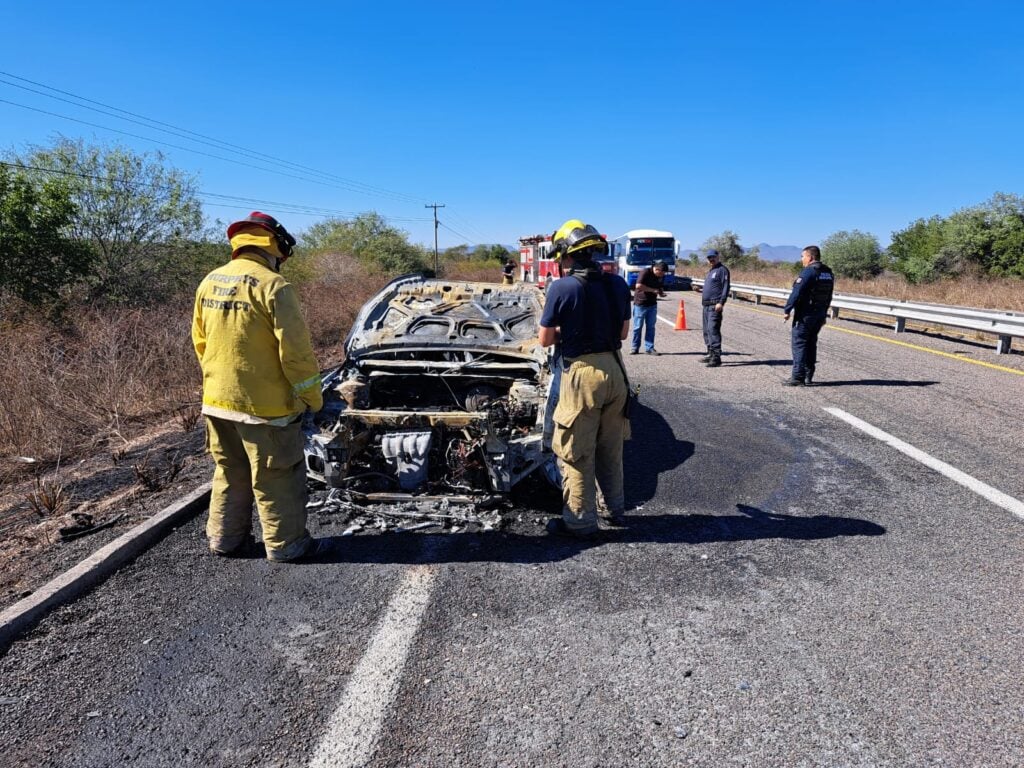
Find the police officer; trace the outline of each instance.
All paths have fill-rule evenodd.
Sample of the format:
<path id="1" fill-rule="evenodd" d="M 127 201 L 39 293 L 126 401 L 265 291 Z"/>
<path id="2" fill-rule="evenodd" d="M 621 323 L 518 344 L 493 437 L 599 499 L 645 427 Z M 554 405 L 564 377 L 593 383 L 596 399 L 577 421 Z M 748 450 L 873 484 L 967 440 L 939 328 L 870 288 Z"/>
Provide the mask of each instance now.
<path id="1" fill-rule="evenodd" d="M 821 262 L 821 253 L 818 246 L 812 245 L 803 249 L 801 256 L 802 270 L 794 282 L 791 293 L 784 308 L 784 322 L 793 314 L 791 340 L 793 363 L 791 377 L 783 383 L 787 386 L 798 386 L 811 385 L 816 367 L 818 334 L 825 323 L 834 288 L 834 276 L 832 270 Z"/>
<path id="2" fill-rule="evenodd" d="M 252 538 L 252 506 L 255 501 L 263 533 L 266 558 L 272 561 L 292 561 L 328 549 L 306 532 L 307 489 L 300 417 L 308 409 L 316 413 L 322 406 L 321 382 L 317 363 L 295 291 L 279 273 L 280 265 L 291 256 L 296 240 L 272 216 L 254 211 L 247 219 L 232 223 L 226 231 L 232 247 L 232 260 L 208 274 L 197 289 L 191 336 L 203 373 L 203 412 L 206 418 L 208 447 L 215 463 L 207 529 L 210 550 L 223 556 L 243 552 Z"/>
<path id="3" fill-rule="evenodd" d="M 608 252 L 608 244 L 594 227 L 577 219 L 566 221 L 553 236 L 553 243 L 566 276 L 550 284 L 540 322 L 539 343 L 546 348 L 557 342 L 561 345 L 564 369 L 559 399 L 554 414 L 555 425 L 552 449 L 561 462 L 564 502 L 562 519 L 550 521 L 549 530 L 588 539 L 598 532 L 597 485 L 601 489 L 613 521 L 620 521 L 624 508 L 622 454 L 627 425 L 625 410 L 628 396 L 625 374 L 619 350 L 629 330 L 631 316 L 629 288 L 621 277 L 603 272 L 593 259 Z"/>
<path id="4" fill-rule="evenodd" d="M 730 272 L 725 265 L 721 264 L 718 251 L 711 249 L 706 256 L 709 266 L 709 271 L 704 281 L 702 291 L 702 317 L 704 338 L 708 353 L 700 360 L 708 367 L 721 367 L 721 329 L 724 306 L 728 299 L 730 287 Z"/>

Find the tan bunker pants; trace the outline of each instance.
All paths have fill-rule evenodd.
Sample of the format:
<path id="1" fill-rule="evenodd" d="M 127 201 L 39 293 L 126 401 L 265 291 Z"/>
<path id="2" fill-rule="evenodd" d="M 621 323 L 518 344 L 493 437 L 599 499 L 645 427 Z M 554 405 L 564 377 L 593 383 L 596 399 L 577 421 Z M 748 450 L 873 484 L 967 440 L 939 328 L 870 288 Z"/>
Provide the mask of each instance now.
<path id="1" fill-rule="evenodd" d="M 627 396 L 627 389 L 624 376 L 612 351 L 585 355 L 565 362 L 558 404 L 554 412 L 555 430 L 552 448 L 561 461 L 563 480 L 563 519 L 567 529 L 579 533 L 588 533 L 598 530 L 596 495 L 598 484 L 611 513 L 616 514 L 623 512 L 624 503 L 622 462 L 626 423 L 623 413 Z"/>
<path id="2" fill-rule="evenodd" d="M 267 559 L 286 562 L 303 555 L 313 541 L 306 529 L 307 490 L 303 451 L 303 438 L 299 422 L 283 427 L 260 424 L 249 424 L 206 416 L 208 446 L 215 463 L 207 531 L 211 550 L 220 553 L 230 552 L 245 542 L 251 533 L 252 505 L 255 500 L 262 529 Z"/>

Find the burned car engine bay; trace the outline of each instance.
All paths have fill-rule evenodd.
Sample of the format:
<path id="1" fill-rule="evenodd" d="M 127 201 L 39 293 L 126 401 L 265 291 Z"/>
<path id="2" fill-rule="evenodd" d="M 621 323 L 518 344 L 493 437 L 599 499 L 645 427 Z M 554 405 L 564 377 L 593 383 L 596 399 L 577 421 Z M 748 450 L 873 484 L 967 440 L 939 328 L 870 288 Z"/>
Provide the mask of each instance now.
<path id="1" fill-rule="evenodd" d="M 536 342 L 543 295 L 535 286 L 447 281 L 416 274 L 397 277 L 362 307 L 345 342 L 345 362 L 323 374 L 324 406 L 307 426 L 305 452 L 307 476 L 326 494 L 310 507 L 402 507 L 401 517 L 462 520 L 465 516 L 448 514 L 454 505 L 480 510 L 498 507 L 517 484 L 534 474 L 547 479 L 557 478 L 553 455 L 543 447 L 544 414 L 551 380 L 546 351 Z"/>

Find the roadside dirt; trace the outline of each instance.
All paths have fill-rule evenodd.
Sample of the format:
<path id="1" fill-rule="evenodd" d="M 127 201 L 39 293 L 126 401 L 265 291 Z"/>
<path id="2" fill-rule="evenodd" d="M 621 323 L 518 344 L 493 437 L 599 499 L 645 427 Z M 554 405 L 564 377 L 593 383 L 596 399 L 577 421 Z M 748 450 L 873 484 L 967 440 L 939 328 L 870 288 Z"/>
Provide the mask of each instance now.
<path id="1" fill-rule="evenodd" d="M 204 451 L 204 431 L 201 423 L 186 433 L 178 424 L 164 424 L 124 443 L 71 464 L 58 467 L 36 467 L 26 464 L 6 467 L 0 497 L 0 611 L 32 593 L 35 589 L 210 478 L 212 465 Z M 58 529 L 76 524 L 72 512 L 89 514 L 95 528 L 116 520 L 111 526 L 64 541 Z M 56 513 L 34 510 L 29 497 L 42 491 L 52 496 L 57 487 L 67 499 Z"/>

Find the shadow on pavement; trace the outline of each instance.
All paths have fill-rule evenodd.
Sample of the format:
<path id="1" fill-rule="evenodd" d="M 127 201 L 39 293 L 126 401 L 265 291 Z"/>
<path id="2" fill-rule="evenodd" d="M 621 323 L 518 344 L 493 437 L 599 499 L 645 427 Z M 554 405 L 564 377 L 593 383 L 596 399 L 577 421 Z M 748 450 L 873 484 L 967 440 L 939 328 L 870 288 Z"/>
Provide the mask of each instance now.
<path id="1" fill-rule="evenodd" d="M 878 536 L 886 534 L 885 528 L 873 522 L 857 518 L 820 515 L 806 517 L 768 512 L 737 503 L 737 515 L 626 515 L 624 528 L 609 532 L 601 541 L 576 541 L 539 532 L 535 535 L 500 532 L 454 534 L 394 534 L 354 537 L 330 537 L 331 553 L 317 559 L 316 563 L 443 563 L 474 562 L 541 563 L 565 560 L 584 550 L 611 544 L 627 543 L 692 544 L 778 539 L 809 541 L 852 536 Z"/>
<path id="2" fill-rule="evenodd" d="M 661 414 L 643 403 L 643 389 L 641 389 L 641 399 L 630 418 L 632 437 L 624 446 L 624 483 L 627 508 L 641 504 L 653 498 L 656 493 L 660 474 L 673 470 L 694 455 L 694 444 L 688 441 L 678 440 L 669 424 Z"/>
<path id="3" fill-rule="evenodd" d="M 920 381 L 898 380 L 870 379 L 862 379 L 858 380 L 836 381 L 814 381 L 812 388 L 846 386 L 877 386 L 900 387 L 922 387 L 935 385 L 939 383 L 938 381 L 932 381 L 924 380 Z"/>
<path id="4" fill-rule="evenodd" d="M 725 363 L 722 367 L 759 366 L 792 366 L 792 359 L 778 359 L 776 360 L 756 360 L 740 362 Z"/>

